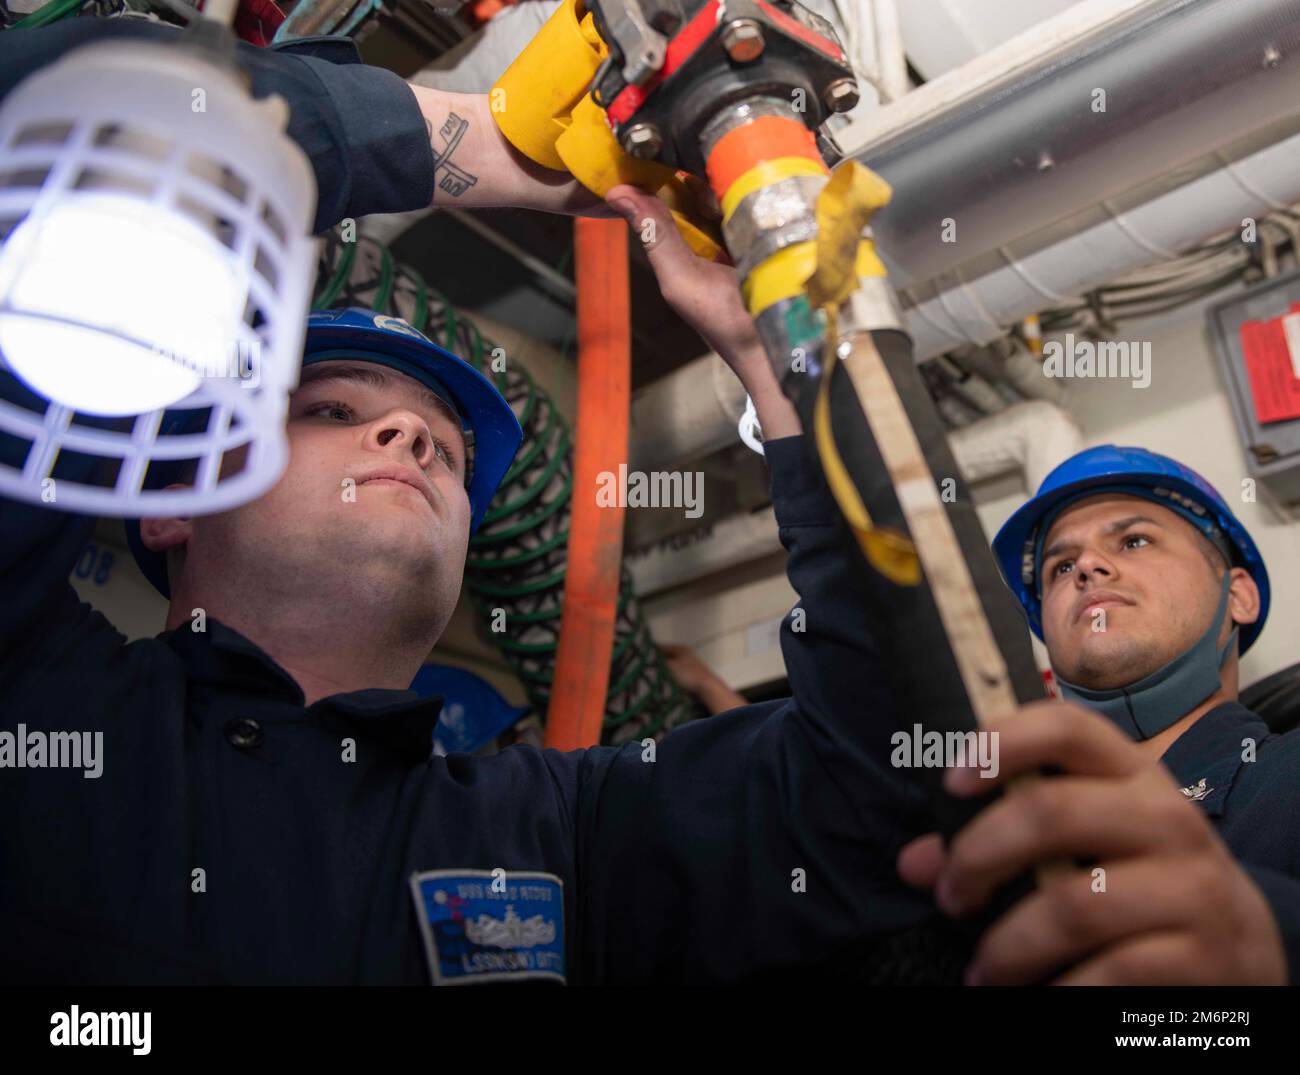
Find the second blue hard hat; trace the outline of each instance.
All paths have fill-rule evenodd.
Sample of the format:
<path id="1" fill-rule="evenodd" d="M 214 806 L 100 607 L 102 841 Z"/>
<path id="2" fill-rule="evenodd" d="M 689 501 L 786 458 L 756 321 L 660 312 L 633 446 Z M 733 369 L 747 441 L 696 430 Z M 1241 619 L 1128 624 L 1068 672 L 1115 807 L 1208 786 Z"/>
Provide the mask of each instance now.
<path id="1" fill-rule="evenodd" d="M 1002 574 L 1024 610 L 1032 632 L 1042 641 L 1039 563 L 1043 542 L 1052 521 L 1068 504 L 1087 496 L 1113 492 L 1146 498 L 1178 513 L 1228 554 L 1234 565 L 1248 570 L 1260 592 L 1260 614 L 1254 623 L 1241 626 L 1241 654 L 1250 648 L 1264 626 L 1270 603 L 1270 585 L 1263 560 L 1252 538 L 1214 487 L 1194 470 L 1169 457 L 1140 448 L 1103 445 L 1076 454 L 1049 473 L 1034 496 L 1011 516 L 995 537 L 992 545 Z"/>

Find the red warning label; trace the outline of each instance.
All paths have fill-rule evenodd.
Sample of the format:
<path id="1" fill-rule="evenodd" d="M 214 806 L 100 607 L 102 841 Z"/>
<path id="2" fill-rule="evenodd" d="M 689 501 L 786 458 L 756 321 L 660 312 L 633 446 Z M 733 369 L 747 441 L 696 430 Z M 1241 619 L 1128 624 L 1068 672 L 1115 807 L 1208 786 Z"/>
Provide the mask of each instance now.
<path id="1" fill-rule="evenodd" d="M 1300 418 L 1300 303 L 1296 303 L 1288 314 L 1269 320 L 1244 322 L 1239 332 L 1257 420 L 1262 424 Z"/>

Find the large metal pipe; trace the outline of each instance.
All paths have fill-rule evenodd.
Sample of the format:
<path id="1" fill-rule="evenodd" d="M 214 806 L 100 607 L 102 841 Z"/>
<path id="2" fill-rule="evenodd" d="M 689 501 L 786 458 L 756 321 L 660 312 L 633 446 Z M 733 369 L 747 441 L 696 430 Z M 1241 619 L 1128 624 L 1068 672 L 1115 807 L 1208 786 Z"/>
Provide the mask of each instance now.
<path id="1" fill-rule="evenodd" d="M 1219 170 L 1133 206 L 1102 205 L 1086 212 L 1071 235 L 1038 250 L 1032 240 L 1007 243 L 998 253 L 998 262 L 983 271 L 954 270 L 904 292 L 904 323 L 914 342 L 915 357 L 919 361 L 969 343 L 985 344 L 1005 334 L 1007 328 L 1025 316 L 1083 294 L 1119 276 L 1203 242 L 1271 209 L 1300 202 L 1300 138 L 1299 134 L 1237 161 L 1226 162 Z"/>
<path id="2" fill-rule="evenodd" d="M 1005 411 L 950 434 L 948 439 L 962 480 L 971 485 L 1015 472 L 1020 474 L 1028 491 L 1036 490 L 1047 473 L 1083 448 L 1083 436 L 1075 420 L 1059 407 L 1042 399 L 1012 405 Z M 707 535 L 681 548 L 666 541 L 624 557 L 638 595 L 644 597 L 779 552 L 782 548 L 773 511 L 769 508 L 760 511 L 729 516 L 711 525 Z M 700 391 L 707 391 L 707 371 L 695 374 Z"/>
<path id="3" fill-rule="evenodd" d="M 695 461 L 736 441 L 738 421 L 745 408 L 746 392 L 736 376 L 716 353 L 709 352 L 638 391 L 632 398 L 629 464 L 633 469 L 649 471 Z"/>
<path id="4" fill-rule="evenodd" d="M 1072 42 L 1064 55 L 1055 47 L 1034 60 L 1020 37 L 975 62 L 982 72 L 1002 54 L 1017 64 L 968 100 L 960 91 L 967 69 L 953 71 L 917 92 L 955 105 L 933 109 L 923 121 L 891 130 L 885 107 L 868 142 L 854 146 L 852 153 L 891 183 L 896 195 L 875 221 L 876 234 L 896 286 L 906 286 L 970 264 L 1014 239 L 1041 232 L 1082 209 L 1128 193 L 1157 177 L 1206 173 L 1216 167 L 1215 154 L 1280 122 L 1295 121 L 1300 100 L 1300 0 L 1152 0 Z M 917 102 L 911 102 L 906 115 L 917 116 Z M 945 220 L 955 222 L 955 242 Z"/>

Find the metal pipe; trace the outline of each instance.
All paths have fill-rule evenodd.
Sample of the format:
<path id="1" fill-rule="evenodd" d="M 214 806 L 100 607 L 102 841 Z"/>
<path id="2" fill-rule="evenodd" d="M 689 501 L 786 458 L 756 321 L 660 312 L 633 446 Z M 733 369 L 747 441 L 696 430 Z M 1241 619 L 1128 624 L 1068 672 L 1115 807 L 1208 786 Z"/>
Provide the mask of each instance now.
<path id="1" fill-rule="evenodd" d="M 1047 22 L 1034 30 L 1044 45 L 1035 56 L 1021 37 L 907 96 L 901 104 L 881 109 L 864 139 L 841 133 L 841 144 L 894 186 L 895 199 L 875 220 L 876 235 L 896 286 L 907 286 L 971 264 L 1016 239 L 1040 232 L 1081 210 L 1127 194 L 1157 176 L 1205 174 L 1226 146 L 1294 118 L 1300 94 L 1300 0 L 1148 0 L 1091 5 L 1106 18 L 1083 24 L 1084 36 L 1061 41 Z"/>
<path id="2" fill-rule="evenodd" d="M 1005 334 L 1006 328 L 1028 314 L 1067 301 L 1132 270 L 1205 241 L 1267 211 L 1300 202 L 1300 134 L 1236 161 L 1221 160 L 1223 166 L 1217 171 L 1163 193 L 1142 204 L 1100 206 L 1083 214 L 1084 220 L 1072 224 L 1073 234 L 1038 250 L 1036 240 L 1006 244 L 987 269 L 950 272 L 904 293 L 904 323 L 913 340 L 918 361 L 965 344 L 985 344 Z"/>
<path id="3" fill-rule="evenodd" d="M 678 466 L 700 458 L 737 440 L 737 422 L 745 407 L 746 393 L 739 380 L 716 353 L 711 352 L 662 377 L 635 394 L 632 404 L 629 464 L 634 470 L 651 471 L 667 466 Z"/>
<path id="4" fill-rule="evenodd" d="M 1003 412 L 951 433 L 948 439 L 963 479 L 970 483 L 984 481 L 1015 470 L 1023 474 L 1026 487 L 1032 494 L 1051 470 L 1083 448 L 1083 436 L 1075 420 L 1064 410 L 1045 401 L 1038 400 L 1014 405 Z"/>

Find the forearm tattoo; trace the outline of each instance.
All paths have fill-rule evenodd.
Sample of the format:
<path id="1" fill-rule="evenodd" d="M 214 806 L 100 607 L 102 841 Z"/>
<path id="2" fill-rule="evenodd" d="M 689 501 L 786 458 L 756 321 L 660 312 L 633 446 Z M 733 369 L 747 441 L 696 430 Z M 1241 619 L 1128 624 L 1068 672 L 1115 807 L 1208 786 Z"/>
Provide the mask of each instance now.
<path id="1" fill-rule="evenodd" d="M 469 126 L 469 121 L 451 111 L 439 132 L 446 142 L 441 152 L 433 150 L 437 186 L 454 197 L 462 194 L 477 182 L 477 177 L 451 162 L 451 158 L 462 138 Z M 432 146 L 432 128 L 426 119 L 430 132 L 430 140 Z"/>

